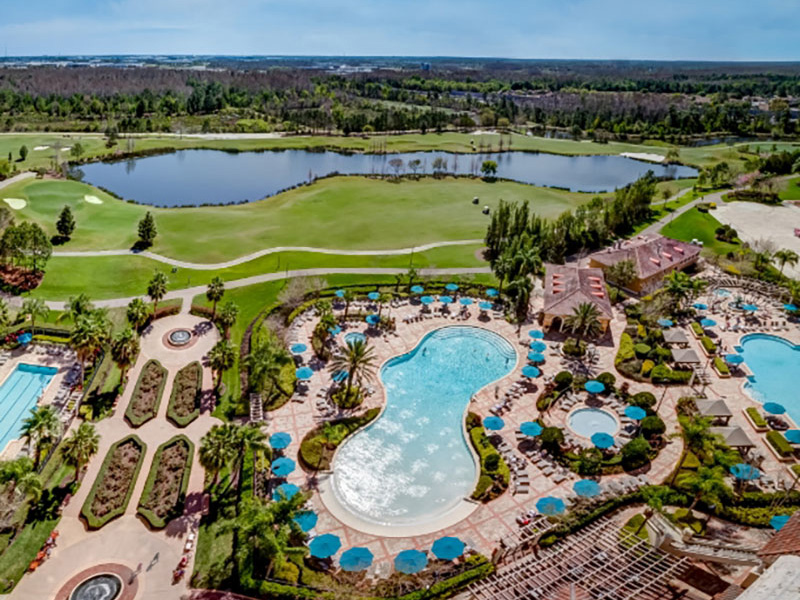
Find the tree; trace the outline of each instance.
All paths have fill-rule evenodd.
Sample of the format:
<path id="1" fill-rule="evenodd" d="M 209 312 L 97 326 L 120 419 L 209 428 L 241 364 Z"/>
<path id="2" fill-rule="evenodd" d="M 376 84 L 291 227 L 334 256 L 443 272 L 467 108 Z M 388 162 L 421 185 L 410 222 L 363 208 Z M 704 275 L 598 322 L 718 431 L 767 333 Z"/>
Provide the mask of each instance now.
<path id="1" fill-rule="evenodd" d="M 666 504 L 670 494 L 670 489 L 665 486 L 651 486 L 643 489 L 647 504 L 647 508 L 645 511 L 645 517 L 635 532 L 637 536 L 655 514 L 661 514 L 664 506 Z"/>
<path id="2" fill-rule="evenodd" d="M 8 304 L 4 298 L 0 298 L 0 328 L 6 328 L 10 323 L 10 316 Z"/>
<path id="3" fill-rule="evenodd" d="M 109 325 L 108 320 L 104 312 L 96 311 L 79 315 L 70 336 L 70 344 L 76 352 L 80 369 L 80 382 L 83 382 L 84 366 L 87 360 L 94 358 L 108 338 Z"/>
<path id="4" fill-rule="evenodd" d="M 679 482 L 681 486 L 689 489 L 693 495 L 693 499 L 692 503 L 688 509 L 690 513 L 694 509 L 698 502 L 702 500 L 708 504 L 713 504 L 730 495 L 730 490 L 726 484 L 726 471 L 720 466 L 702 466 L 696 471 L 688 472 Z"/>
<path id="5" fill-rule="evenodd" d="M 503 287 L 505 281 L 512 273 L 514 262 L 510 254 L 504 253 L 494 262 L 493 271 L 499 282 L 498 289 L 498 296 L 502 295 Z"/>
<path id="6" fill-rule="evenodd" d="M 694 454 L 698 459 L 702 459 L 712 454 L 715 448 L 718 444 L 718 438 L 710 430 L 711 420 L 707 418 L 703 418 L 696 416 L 689 417 L 679 417 L 679 422 L 681 426 L 681 431 L 672 435 L 675 437 L 681 437 L 683 442 L 683 451 L 675 471 L 671 480 L 671 484 L 674 484 L 676 477 L 682 468 L 689 453 Z"/>
<path id="7" fill-rule="evenodd" d="M 222 298 L 224 296 L 225 290 L 224 284 L 221 278 L 217 276 L 212 279 L 207 288 L 206 295 L 209 302 L 212 302 L 212 321 L 215 320 L 217 304 Z"/>
<path id="8" fill-rule="evenodd" d="M 49 310 L 46 305 L 44 300 L 40 298 L 34 298 L 28 297 L 23 303 L 20 314 L 27 318 L 30 318 L 31 324 L 31 334 L 35 336 L 35 324 L 37 319 L 42 318 L 46 318 L 49 314 Z"/>
<path id="9" fill-rule="evenodd" d="M 331 372 L 347 372 L 345 399 L 350 397 L 353 382 L 356 381 L 360 385 L 363 380 L 370 380 L 374 377 L 376 356 L 372 347 L 368 345 L 365 340 L 358 339 L 347 344 L 343 352 L 335 355 L 331 361 L 330 368 Z"/>
<path id="10" fill-rule="evenodd" d="M 626 259 L 616 263 L 607 269 L 605 275 L 607 280 L 623 288 L 628 286 L 637 276 L 637 272 L 634 260 Z"/>
<path id="11" fill-rule="evenodd" d="M 782 276 L 786 264 L 792 267 L 796 266 L 800 260 L 800 255 L 790 249 L 780 249 L 774 253 L 772 258 L 780 266 L 780 273 Z"/>
<path id="12" fill-rule="evenodd" d="M 634 438 L 624 445 L 620 452 L 622 459 L 622 465 L 627 469 L 634 469 L 646 464 L 649 460 L 649 454 L 651 451 L 651 446 L 644 437 L 639 436 Z"/>
<path id="13" fill-rule="evenodd" d="M 262 452 L 267 450 L 266 436 L 262 430 L 256 424 L 244 424 L 236 427 L 234 436 L 235 450 L 235 455 L 233 471 L 233 479 L 238 480 L 243 462 L 245 456 L 250 452 Z"/>
<path id="14" fill-rule="evenodd" d="M 77 322 L 78 317 L 88 314 L 94 311 L 95 309 L 87 294 L 82 293 L 77 296 L 70 297 L 67 303 L 67 312 L 73 323 Z"/>
<path id="15" fill-rule="evenodd" d="M 682 271 L 673 271 L 667 275 L 664 281 L 663 291 L 669 296 L 675 306 L 679 309 L 683 307 L 696 293 L 700 291 L 705 284 L 701 279 L 694 280 L 686 273 Z"/>
<path id="16" fill-rule="evenodd" d="M 219 387 L 224 372 L 234 366 L 236 355 L 233 345 L 227 340 L 219 340 L 210 350 L 208 355 L 209 365 L 215 375 L 215 390 Z"/>
<path id="17" fill-rule="evenodd" d="M 234 430 L 236 426 L 231 424 L 215 425 L 202 437 L 198 457 L 200 464 L 208 471 L 214 474 L 213 486 L 218 486 L 220 471 L 234 460 L 237 450 Z"/>
<path id="18" fill-rule="evenodd" d="M 139 243 L 144 247 L 151 247 L 157 235 L 157 230 L 154 218 L 149 210 L 144 217 L 138 222 L 138 229 Z"/>
<path id="19" fill-rule="evenodd" d="M 75 228 L 75 222 L 70 206 L 65 205 L 60 213 L 56 223 L 56 229 L 59 235 L 65 240 L 69 240 Z"/>
<path id="20" fill-rule="evenodd" d="M 146 303 L 140 298 L 134 298 L 128 305 L 126 311 L 126 316 L 128 321 L 135 330 L 139 331 L 145 324 L 148 320 L 150 315 Z"/>
<path id="21" fill-rule="evenodd" d="M 112 358 L 119 368 L 121 372 L 121 379 L 124 383 L 128 370 L 135 360 L 140 350 L 140 341 L 138 335 L 130 326 L 118 332 L 113 338 L 110 349 Z"/>
<path id="22" fill-rule="evenodd" d="M 21 434 L 21 438 L 34 447 L 34 467 L 38 468 L 40 461 L 43 448 L 54 441 L 61 433 L 62 425 L 56 410 L 52 405 L 34 407 L 30 411 L 30 416 L 25 418 L 22 423 Z"/>
<path id="23" fill-rule="evenodd" d="M 583 337 L 594 337 L 601 331 L 600 311 L 596 305 L 590 302 L 580 303 L 580 304 L 573 309 L 573 314 L 568 316 L 564 320 L 564 324 L 572 333 L 576 333 Z"/>
<path id="24" fill-rule="evenodd" d="M 100 437 L 95 428 L 91 423 L 84 422 L 79 425 L 64 441 L 62 445 L 62 456 L 66 462 L 75 468 L 75 476 L 74 481 L 77 481 L 83 468 L 89 461 L 99 451 L 99 445 Z"/>
<path id="25" fill-rule="evenodd" d="M 283 368 L 292 362 L 290 355 L 270 336 L 261 336 L 251 347 L 251 351 L 243 360 L 248 373 L 248 384 L 251 390 L 261 393 L 267 390 L 267 397 L 271 396 L 272 392 L 276 386 L 280 389 L 279 380 Z"/>
<path id="26" fill-rule="evenodd" d="M 70 152 L 71 156 L 78 161 L 82 156 L 84 154 L 85 150 L 81 142 L 75 142 L 72 146 Z"/>
<path id="27" fill-rule="evenodd" d="M 497 172 L 498 166 L 497 162 L 493 160 L 484 160 L 480 168 L 481 172 L 485 178 L 491 178 L 495 177 Z"/>
<path id="28" fill-rule="evenodd" d="M 147 294 L 153 302 L 153 317 L 155 318 L 158 302 L 166 295 L 168 282 L 166 274 L 160 271 L 156 271 L 150 281 L 147 288 Z"/>
<path id="29" fill-rule="evenodd" d="M 19 151 L 20 161 L 24 162 L 26 159 L 29 153 L 29 151 L 26 145 L 22 145 L 19 149 Z"/>
<path id="30" fill-rule="evenodd" d="M 230 328 L 235 324 L 239 313 L 239 307 L 233 301 L 229 301 L 222 305 L 216 319 L 223 328 L 223 332 L 226 337 L 228 336 Z"/>
<path id="31" fill-rule="evenodd" d="M 527 319 L 531 293 L 533 289 L 533 282 L 529 276 L 523 275 L 513 280 L 508 286 L 507 293 L 513 299 L 515 314 L 517 319 L 518 331 L 521 329 L 522 323 Z"/>

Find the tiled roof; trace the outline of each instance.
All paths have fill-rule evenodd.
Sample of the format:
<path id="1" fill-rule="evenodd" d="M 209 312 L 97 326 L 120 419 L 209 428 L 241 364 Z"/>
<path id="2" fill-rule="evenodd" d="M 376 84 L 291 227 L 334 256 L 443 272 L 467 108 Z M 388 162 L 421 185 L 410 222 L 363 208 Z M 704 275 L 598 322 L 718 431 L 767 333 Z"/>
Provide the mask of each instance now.
<path id="1" fill-rule="evenodd" d="M 602 316 L 612 318 L 611 304 L 607 293 L 603 271 L 595 268 L 583 268 L 572 265 L 562 265 L 546 264 L 545 272 L 544 313 L 566 316 L 573 314 L 575 308 L 584 303 L 592 303 L 598 308 Z"/>
<path id="2" fill-rule="evenodd" d="M 633 239 L 619 241 L 610 247 L 592 254 L 590 258 L 607 267 L 612 266 L 624 260 L 630 260 L 634 263 L 639 279 L 647 279 L 660 273 L 665 273 L 673 269 L 675 265 L 680 263 L 691 257 L 697 257 L 700 252 L 700 247 L 659 235 L 639 236 Z"/>
<path id="3" fill-rule="evenodd" d="M 800 511 L 796 511 L 782 528 L 774 534 L 770 540 L 757 554 L 763 557 L 781 555 L 796 555 L 800 554 Z"/>
<path id="4" fill-rule="evenodd" d="M 713 600 L 734 600 L 740 596 L 744 590 L 739 586 L 735 584 L 731 584 L 727 589 L 713 597 Z"/>
<path id="5" fill-rule="evenodd" d="M 717 399 L 715 400 L 694 400 L 701 416 L 718 417 L 730 417 L 734 415 L 726 403 L 722 400 Z"/>

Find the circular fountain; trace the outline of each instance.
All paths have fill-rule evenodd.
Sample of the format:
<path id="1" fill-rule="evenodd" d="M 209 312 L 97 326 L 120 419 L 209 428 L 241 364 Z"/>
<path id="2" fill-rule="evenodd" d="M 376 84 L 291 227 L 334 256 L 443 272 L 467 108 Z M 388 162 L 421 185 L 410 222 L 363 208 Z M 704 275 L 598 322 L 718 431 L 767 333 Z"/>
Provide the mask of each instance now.
<path id="1" fill-rule="evenodd" d="M 69 596 L 69 600 L 114 600 L 119 597 L 123 589 L 123 582 L 116 574 L 105 573 L 93 576 L 85 580 L 78 585 Z"/>
<path id="2" fill-rule="evenodd" d="M 191 341 L 192 334 L 189 330 L 185 329 L 176 329 L 168 334 L 168 338 L 171 345 L 176 346 L 183 346 L 187 344 Z"/>

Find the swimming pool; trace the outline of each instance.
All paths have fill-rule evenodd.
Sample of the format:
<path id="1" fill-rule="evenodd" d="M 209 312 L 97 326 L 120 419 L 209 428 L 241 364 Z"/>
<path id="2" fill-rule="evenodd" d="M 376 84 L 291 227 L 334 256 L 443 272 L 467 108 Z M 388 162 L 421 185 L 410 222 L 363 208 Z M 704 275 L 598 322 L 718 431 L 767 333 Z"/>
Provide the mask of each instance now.
<path id="1" fill-rule="evenodd" d="M 21 363 L 10 373 L 0 387 L 0 453 L 4 450 L 9 442 L 19 437 L 22 422 L 28 415 L 30 409 L 34 407 L 49 383 L 57 372 L 57 368 Z"/>
<path id="2" fill-rule="evenodd" d="M 344 335 L 344 340 L 345 344 L 349 345 L 357 341 L 366 341 L 366 334 L 359 332 L 351 332 Z"/>
<path id="3" fill-rule="evenodd" d="M 724 288 L 719 288 L 714 291 L 715 296 L 719 297 L 720 298 L 726 298 L 731 296 L 732 294 L 731 290 Z"/>
<path id="4" fill-rule="evenodd" d="M 576 434 L 589 438 L 596 433 L 606 433 L 613 436 L 617 431 L 618 427 L 618 423 L 615 417 L 609 412 L 604 410 L 593 408 L 583 408 L 575 411 L 569 415 L 569 426 Z"/>
<path id="5" fill-rule="evenodd" d="M 487 385 L 511 372 L 516 365 L 517 355 L 510 343 L 493 332 L 475 327 L 450 326 L 428 333 L 410 353 L 389 359 L 379 372 L 387 397 L 385 410 L 376 421 L 344 442 L 336 454 L 333 466 L 332 489 L 338 503 L 355 516 L 371 523 L 387 526 L 415 525 L 435 521 L 454 508 L 474 490 L 477 468 L 463 429 L 464 412 L 472 395 Z"/>
<path id="6" fill-rule="evenodd" d="M 781 337 L 765 334 L 751 334 L 743 337 L 740 343 L 742 355 L 748 368 L 752 373 L 744 387 L 759 402 L 775 402 L 785 405 L 788 414 L 796 423 L 800 424 L 800 401 L 797 395 L 797 375 L 800 371 L 800 348 Z"/>

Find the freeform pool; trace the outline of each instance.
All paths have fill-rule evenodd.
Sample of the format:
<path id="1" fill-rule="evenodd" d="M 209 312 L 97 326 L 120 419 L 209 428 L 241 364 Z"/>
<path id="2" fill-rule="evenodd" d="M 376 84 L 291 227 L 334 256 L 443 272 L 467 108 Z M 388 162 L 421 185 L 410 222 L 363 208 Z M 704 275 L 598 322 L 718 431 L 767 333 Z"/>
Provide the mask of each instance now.
<path id="1" fill-rule="evenodd" d="M 22 363 L 17 365 L 0 387 L 0 453 L 4 450 L 9 442 L 19 437 L 22 421 L 27 415 L 29 410 L 33 408 L 47 386 L 57 372 L 57 368 Z"/>
<path id="2" fill-rule="evenodd" d="M 339 504 L 357 517 L 371 523 L 390 527 L 429 523 L 444 515 L 472 493 L 477 473 L 475 461 L 464 435 L 463 422 L 465 408 L 474 393 L 511 372 L 516 365 L 517 355 L 511 344 L 498 334 L 476 327 L 450 326 L 431 332 L 410 352 L 386 361 L 379 374 L 386 391 L 386 408 L 376 421 L 347 440 L 337 452 L 333 466 L 332 489 Z"/>
<path id="3" fill-rule="evenodd" d="M 800 424 L 800 402 L 797 395 L 797 375 L 800 371 L 800 347 L 780 337 L 766 334 L 751 334 L 743 337 L 740 343 L 742 355 L 747 366 L 752 373 L 744 387 L 757 401 L 779 403 L 785 406 L 787 413 L 796 423 Z"/>
<path id="4" fill-rule="evenodd" d="M 589 438 L 596 433 L 606 433 L 613 436 L 617 432 L 618 426 L 617 420 L 611 413 L 601 409 L 591 408 L 583 408 L 575 411 L 569 415 L 569 426 L 576 434 Z"/>

